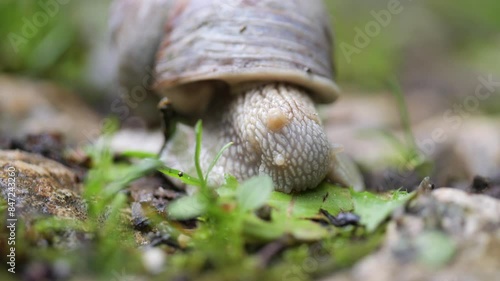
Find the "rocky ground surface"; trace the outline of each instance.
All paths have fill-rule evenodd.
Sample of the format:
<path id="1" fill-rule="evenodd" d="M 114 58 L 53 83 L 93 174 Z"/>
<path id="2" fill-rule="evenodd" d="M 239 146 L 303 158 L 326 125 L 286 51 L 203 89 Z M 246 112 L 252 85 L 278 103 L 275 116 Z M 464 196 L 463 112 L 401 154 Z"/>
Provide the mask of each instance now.
<path id="1" fill-rule="evenodd" d="M 0 75 L 0 127 L 0 136 L 7 136 L 11 138 L 19 137 L 23 137 L 28 134 L 34 134 L 56 132 L 64 133 L 65 138 L 71 142 L 83 145 L 88 143 L 99 136 L 101 129 L 101 119 L 97 113 L 89 107 L 76 95 L 70 91 L 54 84 L 48 82 L 38 81 L 33 81 L 26 78 L 20 78 L 9 76 Z"/>
<path id="2" fill-rule="evenodd" d="M 9 193 L 8 178 L 15 178 L 15 188 L 12 193 L 16 199 L 16 211 L 18 216 L 25 218 L 32 218 L 38 216 L 50 215 L 67 218 L 84 219 L 86 211 L 85 205 L 80 196 L 81 192 L 81 181 L 76 174 L 69 168 L 62 164 L 39 155 L 16 150 L 0 150 L 0 168 L 4 171 L 14 171 L 15 177 L 10 176 L 4 172 L 0 174 L 0 186 L 3 198 L 7 198 Z"/>
<path id="3" fill-rule="evenodd" d="M 407 206 L 393 214 L 392 219 L 388 226 L 385 242 L 379 250 L 363 259 L 349 271 L 323 279 L 323 281 L 376 281 L 391 280 L 408 281 L 445 280 L 468 281 L 497 280 L 500 275 L 500 201 L 485 195 L 470 194 L 460 190 L 448 188 L 441 188 L 428 193 L 422 194 Z M 430 254 L 428 247 L 436 247 Z M 451 255 L 451 262 L 446 263 Z"/>

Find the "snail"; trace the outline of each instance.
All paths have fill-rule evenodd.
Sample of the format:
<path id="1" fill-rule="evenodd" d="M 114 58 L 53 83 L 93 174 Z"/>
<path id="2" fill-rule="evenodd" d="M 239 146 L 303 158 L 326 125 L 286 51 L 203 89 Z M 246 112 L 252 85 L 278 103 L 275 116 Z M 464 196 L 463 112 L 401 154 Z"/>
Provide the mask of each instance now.
<path id="1" fill-rule="evenodd" d="M 225 174 L 230 174 L 241 180 L 264 173 L 272 178 L 275 190 L 287 193 L 298 192 L 313 188 L 326 178 L 342 184 L 359 187 L 363 184 L 354 165 L 329 142 L 316 109 L 315 104 L 333 102 L 337 97 L 339 89 L 333 79 L 332 39 L 329 17 L 322 1 L 298 0 L 290 1 L 268 0 L 115 0 L 111 13 L 111 26 L 118 53 L 125 54 L 119 62 L 121 78 L 133 74 L 136 78 L 122 79 L 125 84 L 146 75 L 146 68 L 154 69 L 154 81 L 150 85 L 158 95 L 168 98 L 161 103 L 169 106 L 184 123 L 191 126 L 199 119 L 203 119 L 203 137 L 201 159 L 202 167 L 205 171 L 220 148 L 229 142 L 234 143 L 222 155 L 209 176 L 209 183 L 222 183 Z M 182 133 L 188 129 L 182 124 L 166 142 L 160 155 L 167 165 L 188 172 L 194 171 L 192 136 Z"/>

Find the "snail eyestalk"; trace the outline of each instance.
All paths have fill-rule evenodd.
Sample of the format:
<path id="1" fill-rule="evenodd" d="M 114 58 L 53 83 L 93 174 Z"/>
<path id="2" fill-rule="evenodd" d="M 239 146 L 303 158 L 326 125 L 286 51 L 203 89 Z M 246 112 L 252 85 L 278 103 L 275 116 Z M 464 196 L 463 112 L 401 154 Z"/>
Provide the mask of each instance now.
<path id="1" fill-rule="evenodd" d="M 164 98 L 159 102 L 158 106 L 161 116 L 161 123 L 165 141 L 166 141 L 170 140 L 175 133 L 177 124 L 177 115 L 175 111 L 174 111 L 170 101 L 168 98 Z"/>

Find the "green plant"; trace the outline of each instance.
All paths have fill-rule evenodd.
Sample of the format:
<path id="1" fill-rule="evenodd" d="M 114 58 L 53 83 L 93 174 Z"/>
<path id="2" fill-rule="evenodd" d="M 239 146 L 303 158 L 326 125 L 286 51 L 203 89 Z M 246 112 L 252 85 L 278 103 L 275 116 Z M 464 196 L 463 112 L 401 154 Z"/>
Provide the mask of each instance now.
<path id="1" fill-rule="evenodd" d="M 358 192 L 324 183 L 313 190 L 299 194 L 286 194 L 274 191 L 271 179 L 267 176 L 261 176 L 250 179 L 240 184 L 232 176 L 227 176 L 225 184 L 214 189 L 207 186 L 207 180 L 210 170 L 203 174 L 199 157 L 201 147 L 202 129 L 200 121 L 196 127 L 196 149 L 194 162 L 197 168 L 197 178 L 185 174 L 179 175 L 179 171 L 164 167 L 159 170 L 167 175 L 178 178 L 185 183 L 198 187 L 198 191 L 193 195 L 183 197 L 172 203 L 167 210 L 167 219 L 172 222 L 178 220 L 196 219 L 198 223 L 196 229 L 190 236 L 187 252 L 179 252 L 171 258 L 170 276 L 188 275 L 191 279 L 209 276 L 221 280 L 230 280 L 244 276 L 259 278 L 255 275 L 262 263 L 258 254 L 247 251 L 250 245 L 258 246 L 283 241 L 286 252 L 290 254 L 295 251 L 294 246 L 315 242 L 324 242 L 332 247 L 324 250 L 329 258 L 322 268 L 312 274 L 304 273 L 307 278 L 319 273 L 323 270 L 327 271 L 340 265 L 347 266 L 368 253 L 381 241 L 383 231 L 379 227 L 393 210 L 408 200 L 412 194 L 398 191 L 387 197 Z M 322 220 L 321 209 L 333 215 L 343 212 L 353 211 L 363 215 L 363 223 L 369 227 L 355 235 L 368 236 L 366 243 L 354 242 L 353 233 L 331 226 L 323 226 L 312 220 Z M 297 261 L 284 258 L 272 268 L 262 272 L 262 278 L 275 278 L 275 269 L 289 266 Z M 214 166 L 219 157 L 230 144 L 224 146 L 211 163 L 210 167 Z M 340 245 L 347 249 L 357 249 L 351 252 L 347 250 L 339 254 L 335 253 Z M 342 244 L 335 243 L 338 239 L 343 240 Z"/>
<path id="2" fill-rule="evenodd" d="M 207 280 L 225 280 L 248 279 L 278 280 L 295 277 L 306 280 L 349 266 L 376 248 L 383 239 L 385 220 L 393 210 L 409 200 L 412 194 L 396 191 L 388 195 L 377 195 L 355 191 L 325 183 L 320 184 L 317 188 L 300 194 L 286 194 L 273 191 L 273 182 L 268 176 L 259 176 L 240 183 L 233 177 L 227 176 L 223 186 L 210 187 L 207 182 L 211 169 L 230 144 L 223 147 L 205 171 L 201 171 L 200 157 L 202 128 L 201 122 L 196 125 L 196 154 L 197 178 L 163 165 L 154 155 L 135 151 L 130 151 L 124 154 L 139 161 L 116 161 L 109 147 L 109 141 L 113 130 L 106 133 L 102 140 L 87 150 L 93 164 L 86 178 L 83 196 L 87 203 L 88 217 L 84 221 L 50 218 L 39 220 L 30 232 L 50 234 L 71 231 L 84 234 L 87 238 L 82 246 L 69 250 L 53 248 L 37 248 L 28 252 L 35 259 L 55 263 L 62 258 L 71 265 L 73 275 L 86 276 L 104 280 L 115 277 L 139 276 L 161 280 L 183 277 L 188 279 Z M 182 197 L 170 203 L 165 213 L 148 214 L 151 229 L 178 242 L 178 246 L 159 246 L 169 255 L 165 269 L 156 276 L 146 271 L 142 258 L 144 254 L 135 239 L 137 232 L 133 230 L 126 214 L 128 199 L 123 191 L 132 181 L 157 170 L 199 188 L 193 195 Z M 342 212 L 354 212 L 361 216 L 361 227 L 349 226 L 341 228 L 329 224 L 325 212 L 334 216 Z M 317 266 L 309 269 L 304 260 L 315 260 Z M 190 222 L 184 227 L 184 220 L 196 221 L 196 228 Z M 5 211 L 3 200 L 0 205 L 0 213 Z"/>

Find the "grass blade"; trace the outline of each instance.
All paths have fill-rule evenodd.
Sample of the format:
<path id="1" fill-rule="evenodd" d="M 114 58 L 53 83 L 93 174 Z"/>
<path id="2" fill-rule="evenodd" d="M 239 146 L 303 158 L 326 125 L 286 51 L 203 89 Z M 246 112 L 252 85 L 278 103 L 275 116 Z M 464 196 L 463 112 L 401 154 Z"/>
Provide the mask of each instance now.
<path id="1" fill-rule="evenodd" d="M 398 106 L 401 120 L 403 128 L 405 132 L 406 141 L 408 146 L 412 146 L 413 150 L 418 150 L 418 148 L 411 128 L 411 124 L 405 97 L 399 84 L 396 78 L 394 78 L 389 81 L 391 90 L 390 92 L 393 94 L 396 99 Z"/>
<path id="2" fill-rule="evenodd" d="M 153 153 L 142 151 L 128 150 L 121 153 L 121 156 L 127 158 L 134 158 L 145 159 L 147 158 L 158 159 L 158 155 L 157 153 Z"/>
<path id="3" fill-rule="evenodd" d="M 184 183 L 188 185 L 190 185 L 200 187 L 201 185 L 201 181 L 195 177 L 189 175 L 179 170 L 173 169 L 165 166 L 157 170 L 159 171 L 167 176 L 178 179 Z"/>
<path id="4" fill-rule="evenodd" d="M 222 155 L 224 151 L 228 149 L 232 144 L 233 146 L 233 142 L 229 142 L 231 143 L 228 143 L 220 149 L 220 150 L 216 156 L 212 161 L 207 171 L 206 172 L 204 180 L 206 183 L 208 180 L 208 176 L 212 170 L 214 166 L 215 166 L 219 159 Z"/>
<path id="5" fill-rule="evenodd" d="M 200 120 L 196 123 L 195 130 L 196 137 L 195 154 L 195 158 L 194 160 L 198 178 L 202 184 L 202 186 L 203 186 L 207 185 L 203 177 L 203 173 L 201 168 L 200 157 L 201 150 L 202 134 L 202 121 Z"/>

